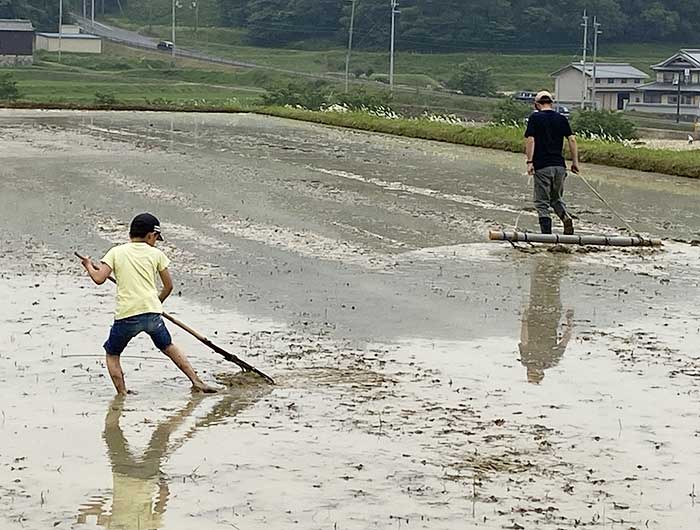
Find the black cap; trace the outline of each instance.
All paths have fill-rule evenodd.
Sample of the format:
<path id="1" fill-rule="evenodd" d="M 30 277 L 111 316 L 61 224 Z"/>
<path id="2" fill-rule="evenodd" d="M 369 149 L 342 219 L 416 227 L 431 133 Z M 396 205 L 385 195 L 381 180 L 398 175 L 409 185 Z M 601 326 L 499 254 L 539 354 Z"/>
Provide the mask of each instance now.
<path id="1" fill-rule="evenodd" d="M 156 217 L 149 213 L 143 213 L 134 217 L 130 226 L 130 235 L 137 237 L 145 237 L 145 235 L 151 232 L 155 232 L 157 235 L 157 239 L 161 241 L 163 240 L 161 233 L 160 222 Z"/>

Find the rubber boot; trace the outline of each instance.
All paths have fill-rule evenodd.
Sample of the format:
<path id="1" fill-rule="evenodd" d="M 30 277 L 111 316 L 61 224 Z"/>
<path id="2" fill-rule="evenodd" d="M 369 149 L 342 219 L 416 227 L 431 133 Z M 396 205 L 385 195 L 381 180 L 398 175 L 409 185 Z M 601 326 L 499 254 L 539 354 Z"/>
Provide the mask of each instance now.
<path id="1" fill-rule="evenodd" d="M 547 217 L 540 217 L 539 222 L 542 234 L 551 234 L 552 232 L 552 222 L 551 218 Z"/>
<path id="2" fill-rule="evenodd" d="M 574 235 L 574 230 L 573 221 L 571 217 L 567 215 L 562 220 L 564 228 L 564 235 Z"/>

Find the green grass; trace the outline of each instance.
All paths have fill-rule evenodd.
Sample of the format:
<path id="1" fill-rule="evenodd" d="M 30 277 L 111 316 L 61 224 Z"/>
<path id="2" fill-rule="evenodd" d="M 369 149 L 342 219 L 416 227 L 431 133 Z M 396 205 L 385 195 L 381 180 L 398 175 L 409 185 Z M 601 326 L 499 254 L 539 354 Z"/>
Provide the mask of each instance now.
<path id="1" fill-rule="evenodd" d="M 693 123 L 685 121 L 681 121 L 680 123 L 676 123 L 674 119 L 665 118 L 661 116 L 652 115 L 635 112 L 626 112 L 624 116 L 634 123 L 637 127 L 658 129 L 687 132 L 692 132 L 694 129 Z"/>
<path id="2" fill-rule="evenodd" d="M 480 127 L 465 127 L 423 120 L 391 119 L 380 118 L 362 113 L 337 113 L 315 112 L 276 107 L 257 110 L 260 113 L 330 125 L 416 138 L 434 140 L 479 147 L 503 150 L 518 153 L 523 153 L 523 129 L 518 127 L 495 125 Z M 673 151 L 631 147 L 623 144 L 579 139 L 580 160 L 584 162 L 649 172 L 656 172 L 700 179 L 700 153 L 693 151 Z"/>
<path id="3" fill-rule="evenodd" d="M 84 105 L 95 101 L 97 92 L 113 95 L 120 104 L 134 105 L 156 100 L 172 105 L 195 105 L 215 107 L 226 107 L 235 104 L 243 106 L 253 104 L 265 90 L 259 86 L 270 77 L 250 70 L 220 69 L 204 69 L 208 67 L 214 68 L 211 64 L 186 61 L 186 67 L 179 63 L 177 68 L 172 68 L 170 62 L 155 52 L 136 51 L 122 46 L 106 43 L 104 55 L 85 55 L 63 54 L 60 64 L 56 54 L 38 53 L 35 67 L 8 69 L 17 81 L 22 100 L 28 103 L 73 103 Z"/>
<path id="4" fill-rule="evenodd" d="M 57 54 L 38 52 L 35 67 L 8 69 L 15 75 L 23 100 L 28 102 L 75 103 L 85 105 L 94 100 L 97 92 L 113 94 L 119 103 L 132 105 L 160 99 L 176 104 L 188 104 L 195 100 L 203 100 L 210 106 L 228 105 L 233 98 L 242 106 L 254 105 L 268 87 L 281 85 L 296 80 L 295 76 L 269 70 L 238 68 L 188 59 L 177 59 L 177 68 L 172 68 L 169 57 L 159 52 L 134 49 L 105 41 L 103 55 L 63 54 L 59 64 Z M 455 113 L 475 119 L 489 119 L 495 100 L 463 96 L 415 88 L 396 92 L 394 103 L 397 109 L 409 115 L 418 115 L 426 111 L 442 113 Z M 367 85 L 368 92 L 387 90 L 386 85 Z M 335 88 L 342 91 L 343 83 L 340 77 Z M 427 84 L 427 79 L 420 79 Z"/>
<path id="5" fill-rule="evenodd" d="M 474 52 L 435 54 L 402 52 L 399 47 L 396 57 L 396 82 L 410 86 L 425 88 L 428 84 L 433 85 L 449 78 L 457 65 L 471 58 L 491 67 L 500 90 L 507 91 L 548 88 L 553 90 L 554 84 L 550 74 L 578 57 L 570 53 L 545 54 L 541 53 L 504 53 Z M 246 45 L 244 29 L 204 28 L 195 35 L 191 28 L 178 28 L 177 41 L 180 46 L 195 48 L 224 57 L 276 68 L 283 68 L 317 74 L 343 73 L 345 66 L 345 49 L 341 46 L 332 46 L 319 50 L 310 50 L 303 46 L 299 48 L 263 48 Z M 613 45 L 602 43 L 600 62 L 629 62 L 647 73 L 651 73 L 650 66 L 673 54 L 681 47 L 693 47 L 692 43 L 672 44 L 661 44 Z M 372 69 L 377 76 L 387 75 L 389 63 L 388 51 L 378 52 L 355 50 L 352 57 L 351 71 Z M 170 25 L 145 26 L 122 19 L 111 19 L 116 24 L 164 39 L 170 39 Z"/>

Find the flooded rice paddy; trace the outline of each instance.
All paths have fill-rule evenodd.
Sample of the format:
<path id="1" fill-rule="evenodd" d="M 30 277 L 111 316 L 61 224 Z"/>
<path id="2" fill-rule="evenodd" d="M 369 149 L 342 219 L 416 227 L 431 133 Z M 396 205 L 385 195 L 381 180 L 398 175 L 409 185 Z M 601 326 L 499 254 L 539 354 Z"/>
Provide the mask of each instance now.
<path id="1" fill-rule="evenodd" d="M 700 409 L 699 296 L 700 182 L 598 167 L 585 167 L 586 175 L 639 231 L 667 240 L 664 249 L 547 249 L 485 242 L 489 227 L 536 229 L 522 156 L 336 129 L 250 115 L 213 115 L 2 111 L 0 197 L 0 528 L 15 529 L 372 529 L 535 528 L 700 529 Z M 98 258 L 113 244 L 124 242 L 130 217 L 146 209 L 160 216 L 177 286 L 165 309 L 276 379 L 274 387 L 226 362 L 180 330 L 170 329 L 204 379 L 222 389 L 214 396 L 192 395 L 182 375 L 142 336 L 134 340 L 123 356 L 127 384 L 138 393 L 115 400 L 100 351 L 113 316 L 113 287 L 94 287 L 72 255 L 77 250 Z M 619 233 L 615 218 L 573 177 L 567 184 L 567 198 L 581 231 Z"/>

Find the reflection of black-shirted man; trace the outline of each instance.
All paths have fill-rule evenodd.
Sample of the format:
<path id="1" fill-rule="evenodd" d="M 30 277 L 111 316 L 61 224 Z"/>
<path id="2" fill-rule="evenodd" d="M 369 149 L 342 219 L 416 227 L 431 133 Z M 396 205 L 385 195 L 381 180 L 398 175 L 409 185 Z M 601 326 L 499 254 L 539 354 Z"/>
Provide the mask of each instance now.
<path id="1" fill-rule="evenodd" d="M 536 384 L 540 383 L 544 377 L 545 370 L 557 365 L 564 353 L 572 334 L 574 312 L 570 308 L 566 313 L 561 336 L 559 332 L 559 324 L 562 313 L 560 290 L 560 283 L 566 267 L 562 262 L 553 260 L 549 257 L 538 257 L 531 276 L 528 308 L 523 311 L 521 322 L 521 339 L 519 348 L 522 364 L 526 367 L 528 382 Z"/>

